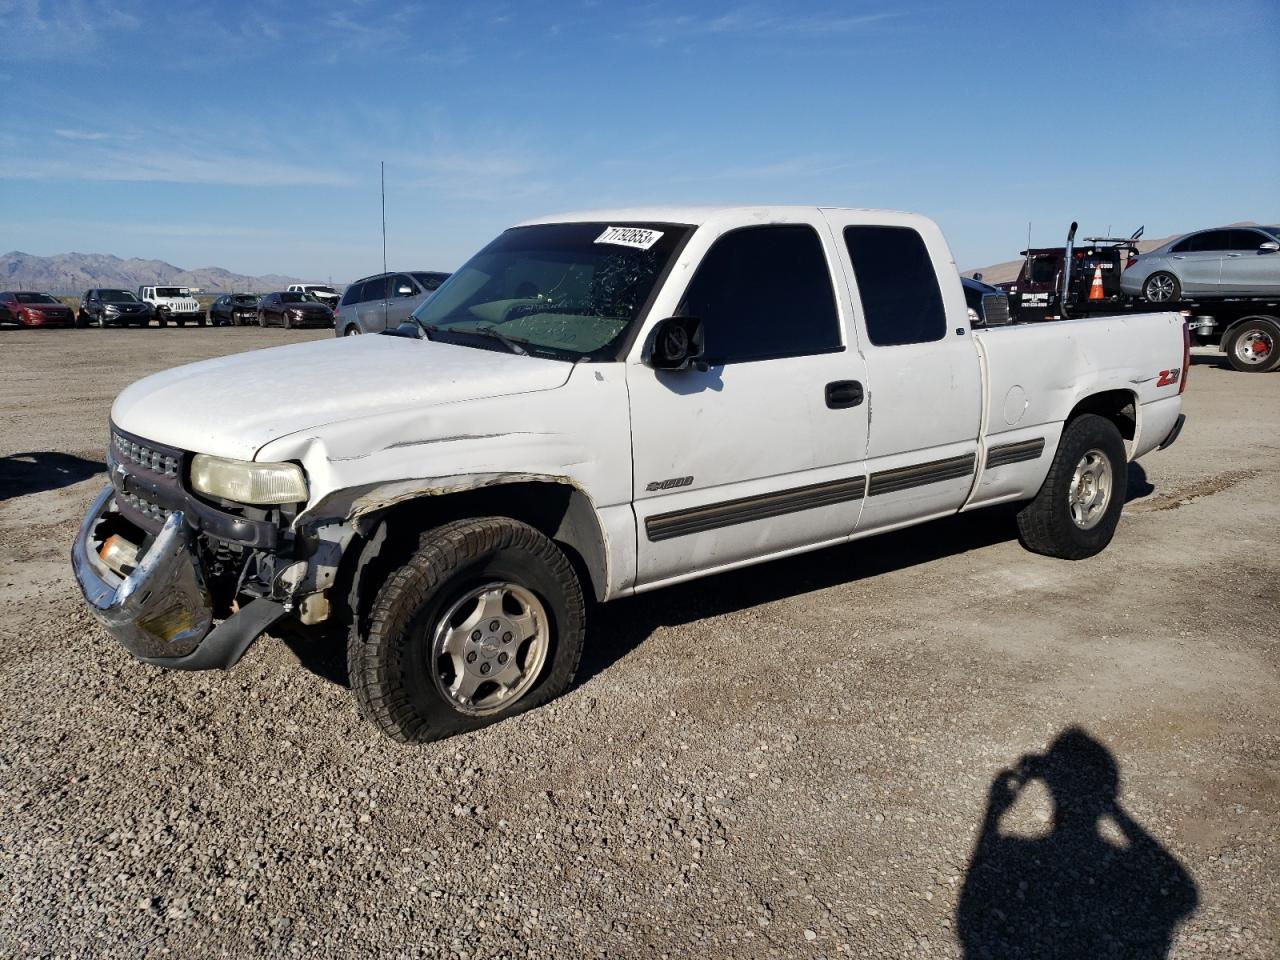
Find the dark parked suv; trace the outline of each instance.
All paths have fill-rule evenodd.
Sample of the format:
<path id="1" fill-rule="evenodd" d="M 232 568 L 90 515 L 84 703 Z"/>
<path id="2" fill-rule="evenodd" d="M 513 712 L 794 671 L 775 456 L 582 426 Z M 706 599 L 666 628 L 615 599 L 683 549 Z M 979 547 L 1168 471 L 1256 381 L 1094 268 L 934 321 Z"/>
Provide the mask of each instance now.
<path id="1" fill-rule="evenodd" d="M 450 275 L 449 273 L 415 271 L 383 274 L 362 279 L 348 285 L 335 312 L 335 329 L 337 337 L 380 332 L 385 329 L 393 329 L 409 317 L 418 306 L 432 295 Z"/>
<path id="2" fill-rule="evenodd" d="M 141 327 L 149 325 L 155 314 L 153 306 L 141 300 L 129 290 L 110 288 L 95 288 L 86 291 L 82 296 L 76 318 L 77 326 L 84 327 L 94 325 L 98 327 L 134 325 Z"/>

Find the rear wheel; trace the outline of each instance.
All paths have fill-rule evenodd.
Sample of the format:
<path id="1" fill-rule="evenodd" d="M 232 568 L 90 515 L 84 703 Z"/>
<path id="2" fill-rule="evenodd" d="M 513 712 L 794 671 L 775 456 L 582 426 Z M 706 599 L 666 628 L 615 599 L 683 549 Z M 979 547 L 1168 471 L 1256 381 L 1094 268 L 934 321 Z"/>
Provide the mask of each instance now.
<path id="1" fill-rule="evenodd" d="M 361 331 L 357 326 L 353 324 L 346 327 L 344 331 L 344 336 L 348 337 L 361 335 Z"/>
<path id="2" fill-rule="evenodd" d="M 1267 372 L 1280 367 L 1280 323 L 1266 318 L 1253 318 L 1242 322 L 1230 335 L 1226 348 L 1228 361 L 1234 369 L 1244 372 Z"/>
<path id="3" fill-rule="evenodd" d="M 1181 290 L 1180 281 L 1173 274 L 1165 272 L 1156 272 L 1147 278 L 1143 285 L 1143 296 L 1148 302 L 1157 303 L 1175 302 L 1181 299 Z"/>
<path id="4" fill-rule="evenodd" d="M 1127 493 L 1127 461 L 1123 439 L 1113 422 L 1093 414 L 1084 414 L 1071 421 L 1065 428 L 1048 475 L 1036 497 L 1019 512 L 1017 520 L 1021 541 L 1027 549 L 1044 555 L 1073 560 L 1083 559 L 1101 552 L 1113 538 Z"/>
<path id="5" fill-rule="evenodd" d="M 427 741 L 474 729 L 547 702 L 566 690 L 576 674 L 584 643 L 585 609 L 580 583 L 568 559 L 552 541 L 528 525 L 503 517 L 456 521 L 424 533 L 413 556 L 384 582 L 366 619 L 358 616 L 348 644 L 348 673 L 361 710 L 385 734 L 401 742 Z"/>

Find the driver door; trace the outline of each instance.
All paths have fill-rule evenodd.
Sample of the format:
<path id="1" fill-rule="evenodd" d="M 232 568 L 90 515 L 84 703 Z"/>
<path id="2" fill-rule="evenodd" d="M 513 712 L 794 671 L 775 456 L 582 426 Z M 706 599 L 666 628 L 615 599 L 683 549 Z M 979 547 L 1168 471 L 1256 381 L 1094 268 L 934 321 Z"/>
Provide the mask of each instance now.
<path id="1" fill-rule="evenodd" d="M 680 298 L 676 314 L 699 317 L 703 324 L 707 370 L 658 371 L 634 356 L 627 369 L 633 433 L 633 494 L 638 536 L 638 589 L 846 538 L 857 524 L 865 485 L 863 465 L 867 435 L 866 405 L 860 401 L 866 374 L 860 354 L 846 342 L 847 305 L 833 282 L 835 251 L 818 213 L 788 212 L 785 221 L 715 233 L 705 224 L 684 255 L 699 265 Z M 695 251 L 709 244 L 699 263 Z"/>

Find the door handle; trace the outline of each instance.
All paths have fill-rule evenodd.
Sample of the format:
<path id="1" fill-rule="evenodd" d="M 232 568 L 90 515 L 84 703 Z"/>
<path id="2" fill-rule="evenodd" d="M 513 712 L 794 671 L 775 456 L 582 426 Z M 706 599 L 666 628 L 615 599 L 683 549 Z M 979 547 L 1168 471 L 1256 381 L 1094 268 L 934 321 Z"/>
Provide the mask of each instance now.
<path id="1" fill-rule="evenodd" d="M 855 380 L 834 381 L 826 385 L 825 392 L 826 405 L 832 409 L 840 409 L 854 407 L 862 403 L 864 399 L 864 392 L 862 384 Z"/>

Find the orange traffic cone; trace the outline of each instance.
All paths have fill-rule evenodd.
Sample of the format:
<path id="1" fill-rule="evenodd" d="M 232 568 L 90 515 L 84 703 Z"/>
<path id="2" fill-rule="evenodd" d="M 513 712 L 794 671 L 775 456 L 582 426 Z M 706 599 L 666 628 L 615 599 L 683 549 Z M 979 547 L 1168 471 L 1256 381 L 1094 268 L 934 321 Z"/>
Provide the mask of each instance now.
<path id="1" fill-rule="evenodd" d="M 1088 297 L 1090 301 L 1105 299 L 1100 265 L 1096 265 Z"/>

